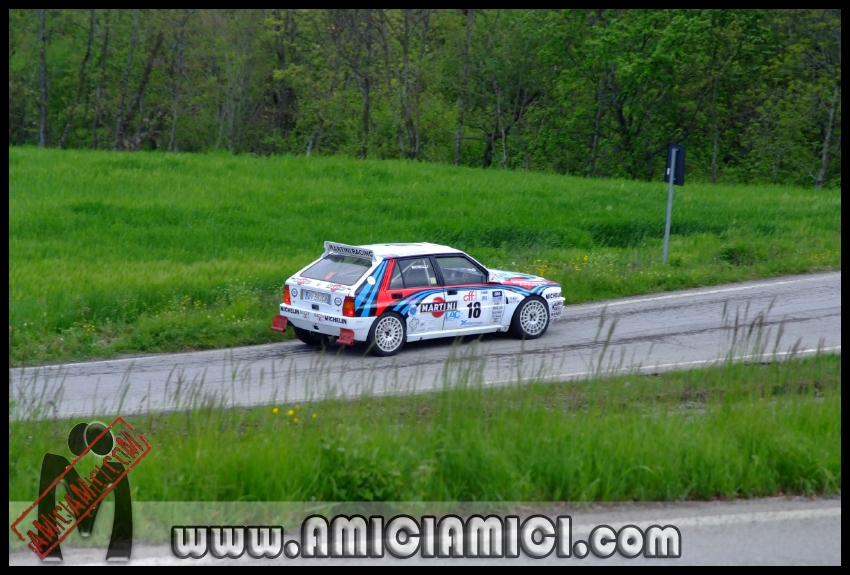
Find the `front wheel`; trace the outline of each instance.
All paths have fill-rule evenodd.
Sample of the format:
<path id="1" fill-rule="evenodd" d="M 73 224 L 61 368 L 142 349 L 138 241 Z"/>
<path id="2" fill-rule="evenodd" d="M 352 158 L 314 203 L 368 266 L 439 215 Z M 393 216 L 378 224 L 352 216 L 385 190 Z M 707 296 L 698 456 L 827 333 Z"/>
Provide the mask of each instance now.
<path id="1" fill-rule="evenodd" d="M 550 321 L 548 306 L 544 300 L 536 296 L 531 296 L 520 303 L 513 316 L 510 329 L 515 336 L 522 339 L 535 339 L 541 337 L 546 331 L 549 325 Z"/>
<path id="2" fill-rule="evenodd" d="M 381 357 L 395 355 L 404 345 L 406 338 L 406 328 L 404 320 L 397 314 L 390 312 L 379 317 L 373 324 L 370 330 L 368 342 L 369 348 L 373 354 Z"/>
<path id="3" fill-rule="evenodd" d="M 293 324 L 294 331 L 297 338 L 305 344 L 315 347 L 324 347 L 329 341 L 328 337 L 308 330 L 296 327 Z"/>

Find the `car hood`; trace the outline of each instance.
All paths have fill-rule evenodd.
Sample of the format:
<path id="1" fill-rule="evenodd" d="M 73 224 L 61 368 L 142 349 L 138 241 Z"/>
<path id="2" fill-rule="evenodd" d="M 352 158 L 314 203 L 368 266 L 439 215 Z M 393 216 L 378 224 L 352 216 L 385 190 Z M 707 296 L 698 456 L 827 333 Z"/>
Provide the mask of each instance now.
<path id="1" fill-rule="evenodd" d="M 559 285 L 555 282 L 538 276 L 517 272 L 501 270 L 489 270 L 491 274 L 496 276 L 502 284 L 511 285 L 516 285 L 526 287 L 529 285 L 548 285 L 546 284 Z"/>

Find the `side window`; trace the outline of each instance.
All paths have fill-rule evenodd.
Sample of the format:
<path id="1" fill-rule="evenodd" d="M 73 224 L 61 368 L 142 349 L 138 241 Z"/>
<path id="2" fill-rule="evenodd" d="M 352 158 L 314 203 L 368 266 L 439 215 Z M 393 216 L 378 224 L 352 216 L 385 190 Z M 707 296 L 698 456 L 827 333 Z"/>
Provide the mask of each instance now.
<path id="1" fill-rule="evenodd" d="M 394 290 L 397 289 L 403 289 L 404 285 L 401 273 L 401 262 L 397 261 L 394 264 L 392 277 L 388 289 Z"/>
<path id="2" fill-rule="evenodd" d="M 400 268 L 405 288 L 430 287 L 437 284 L 436 275 L 431 266 L 430 258 L 417 258 L 415 259 L 398 260 L 397 264 Z"/>
<path id="3" fill-rule="evenodd" d="M 442 273 L 444 281 L 446 286 L 487 283 L 487 276 L 482 273 L 471 261 L 464 257 L 460 256 L 446 256 L 442 257 L 437 257 L 437 263 Z"/>

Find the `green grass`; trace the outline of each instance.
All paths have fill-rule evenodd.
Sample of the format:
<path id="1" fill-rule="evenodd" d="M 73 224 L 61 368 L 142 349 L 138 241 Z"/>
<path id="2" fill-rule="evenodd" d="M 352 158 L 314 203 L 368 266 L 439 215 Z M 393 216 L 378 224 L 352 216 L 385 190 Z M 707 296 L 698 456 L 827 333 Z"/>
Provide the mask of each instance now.
<path id="1" fill-rule="evenodd" d="M 213 348 L 277 341 L 281 336 L 268 329 L 284 279 L 320 255 L 324 239 L 355 244 L 428 240 L 464 249 L 488 266 L 541 274 L 562 283 L 569 303 L 840 267 L 841 190 L 693 185 L 676 189 L 669 265 L 660 264 L 666 203 L 665 184 L 449 167 L 400 161 L 366 161 L 326 158 L 91 152 L 10 148 L 9 153 L 9 355 L 11 365 L 23 365 L 133 353 Z"/>
<path id="2" fill-rule="evenodd" d="M 182 413 L 128 416 L 131 424 L 145 434 L 153 451 L 133 472 L 134 501 L 596 501 L 716 499 L 791 494 L 834 494 L 841 489 L 841 355 L 829 355 L 781 363 L 725 366 L 653 376 L 631 375 L 571 383 L 543 383 L 486 389 L 471 378 L 433 394 L 234 409 L 203 405 Z M 10 500 L 34 500 L 43 453 L 64 453 L 71 420 L 47 422 L 10 421 L 9 473 Z"/>

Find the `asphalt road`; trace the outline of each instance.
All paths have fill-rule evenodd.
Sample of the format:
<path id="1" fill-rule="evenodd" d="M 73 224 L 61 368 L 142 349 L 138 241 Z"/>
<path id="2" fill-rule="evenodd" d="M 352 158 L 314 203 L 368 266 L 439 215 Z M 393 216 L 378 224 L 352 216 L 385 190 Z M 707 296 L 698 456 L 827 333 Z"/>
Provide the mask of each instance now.
<path id="1" fill-rule="evenodd" d="M 500 559 L 490 558 L 426 559 L 417 554 L 408 559 L 395 559 L 387 554 L 381 559 L 288 559 L 283 555 L 273 559 L 251 559 L 246 552 L 238 561 L 257 564 L 368 565 L 447 565 L 500 564 L 520 566 L 539 565 L 643 565 L 648 564 L 681 566 L 688 565 L 841 565 L 841 498 L 773 498 L 724 502 L 643 503 L 583 506 L 559 504 L 516 508 L 510 510 L 522 518 L 539 513 L 553 518 L 559 515 L 569 515 L 572 520 L 572 542 L 587 541 L 594 526 L 607 525 L 616 531 L 627 525 L 633 525 L 645 532 L 650 525 L 675 525 L 680 533 L 681 558 L 626 558 L 615 552 L 610 558 L 599 558 L 590 553 L 584 558 L 558 558 L 554 553 L 542 559 L 533 559 L 523 554 L 518 559 Z M 202 559 L 177 559 L 170 550 L 170 526 L 163 525 L 161 541 L 145 544 L 135 543 L 129 564 L 147 566 L 228 564 L 236 559 L 214 559 L 209 552 Z M 76 544 L 63 543 L 64 565 L 90 565 L 107 564 L 104 560 L 107 537 L 102 535 L 102 547 L 85 549 Z M 10 552 L 10 565 L 36 565 L 43 564 L 34 553 L 18 544 Z M 283 541 L 299 541 L 298 530 L 286 528 Z M 286 504 L 258 503 L 253 505 L 267 509 L 283 508 Z"/>
<path id="2" fill-rule="evenodd" d="M 330 395 L 349 396 L 418 393 L 465 381 L 482 381 L 489 386 L 530 379 L 580 379 L 594 374 L 639 370 L 644 373 L 708 365 L 732 357 L 741 360 L 764 361 L 814 353 L 818 350 L 841 352 L 841 272 L 832 272 L 713 287 L 566 307 L 562 319 L 538 340 L 522 342 L 503 334 L 488 335 L 479 341 L 469 338 L 457 345 L 446 339 L 409 344 L 394 358 L 363 357 L 364 347 L 332 347 L 326 352 L 310 349 L 297 341 L 224 350 L 150 356 L 10 370 L 10 400 L 15 400 L 17 413 L 38 417 L 130 415 L 141 412 L 183 409 L 204 399 L 242 406 L 304 402 Z M 44 407 L 34 414 L 35 405 Z"/>

